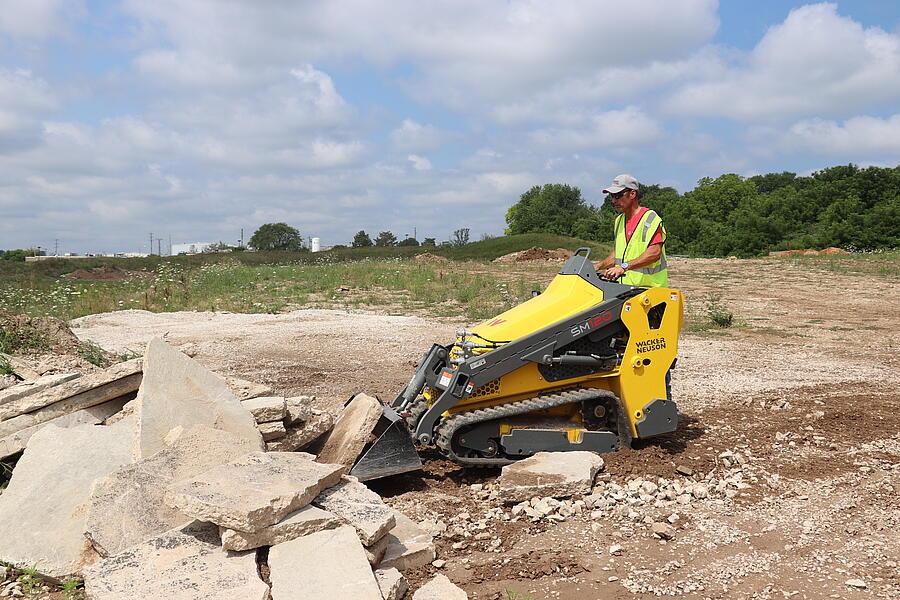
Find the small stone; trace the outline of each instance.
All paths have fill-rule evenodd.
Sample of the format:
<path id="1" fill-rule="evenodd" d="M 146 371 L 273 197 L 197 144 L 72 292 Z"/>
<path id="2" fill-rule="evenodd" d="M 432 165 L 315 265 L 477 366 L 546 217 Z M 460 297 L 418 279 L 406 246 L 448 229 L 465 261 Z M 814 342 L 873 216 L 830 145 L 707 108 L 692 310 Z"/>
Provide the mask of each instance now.
<path id="1" fill-rule="evenodd" d="M 624 551 L 624 547 L 619 544 L 614 544 L 610 546 L 608 551 L 610 555 L 617 556 L 621 555 Z"/>
<path id="2" fill-rule="evenodd" d="M 503 467 L 498 483 L 501 496 L 507 504 L 513 504 L 535 496 L 561 498 L 590 493 L 596 474 L 604 468 L 603 459 L 592 452 L 580 451 L 571 452 L 541 452 Z"/>
<path id="3" fill-rule="evenodd" d="M 860 589 L 867 589 L 867 584 L 863 580 L 858 578 L 853 578 L 855 579 L 850 579 L 846 581 L 846 585 L 853 588 Z"/>
<path id="4" fill-rule="evenodd" d="M 435 568 L 439 569 L 443 568 L 446 564 L 446 561 L 442 559 L 436 559 L 431 563 Z"/>
<path id="5" fill-rule="evenodd" d="M 669 523 L 674 525 L 676 523 L 680 520 L 680 515 L 677 513 L 673 513 L 666 518 Z"/>
<path id="6" fill-rule="evenodd" d="M 376 580 L 383 596 L 384 600 L 401 600 L 405 595 L 408 590 L 408 583 L 401 573 L 395 568 L 384 570 L 376 570 L 375 573 Z"/>
<path id="7" fill-rule="evenodd" d="M 269 442 L 285 437 L 287 433 L 286 427 L 282 421 L 259 423 L 257 426 L 262 436 L 264 441 Z"/>
<path id="8" fill-rule="evenodd" d="M 679 474 L 689 477 L 693 476 L 693 469 L 685 465 L 678 465 L 674 471 Z"/>
<path id="9" fill-rule="evenodd" d="M 609 582 L 615 582 L 619 580 L 620 579 L 616 576 L 609 576 L 607 580 Z"/>
<path id="10" fill-rule="evenodd" d="M 415 592 L 413 596 L 413 600 L 468 600 L 468 596 L 465 592 L 450 581 L 444 574 L 439 574 Z"/>
<path id="11" fill-rule="evenodd" d="M 693 486 L 692 492 L 694 497 L 698 499 L 704 499 L 708 497 L 709 492 L 707 486 L 703 484 L 698 483 Z"/>
<path id="12" fill-rule="evenodd" d="M 418 527 L 413 521 L 398 511 L 394 511 L 396 525 L 387 535 L 389 543 L 384 559 L 378 566 L 381 570 L 395 567 L 402 572 L 424 566 L 432 562 L 436 558 L 436 554 L 432 536 Z"/>
<path id="13" fill-rule="evenodd" d="M 663 540 L 670 540 L 674 538 L 676 534 L 676 530 L 672 526 L 667 523 L 653 523 L 651 530 L 654 535 Z"/>
<path id="14" fill-rule="evenodd" d="M 258 423 L 281 421 L 287 416 L 286 402 L 284 397 L 276 396 L 264 396 L 242 401 L 242 406 L 250 412 Z"/>

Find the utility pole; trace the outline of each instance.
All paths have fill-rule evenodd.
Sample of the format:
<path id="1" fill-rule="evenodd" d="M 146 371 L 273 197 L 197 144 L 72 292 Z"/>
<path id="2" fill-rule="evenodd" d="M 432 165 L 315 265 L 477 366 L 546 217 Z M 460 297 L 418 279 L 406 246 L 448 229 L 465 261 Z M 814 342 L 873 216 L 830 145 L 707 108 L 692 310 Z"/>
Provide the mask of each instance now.
<path id="1" fill-rule="evenodd" d="M 416 239 L 417 239 L 417 229 L 414 225 L 414 233 L 413 238 Z"/>
<path id="2" fill-rule="evenodd" d="M 245 229 L 241 228 L 240 233 L 240 247 L 243 248 L 244 246 L 244 230 Z"/>
<path id="3" fill-rule="evenodd" d="M 171 256 L 172 254 L 172 239 L 171 234 L 169 234 L 168 239 L 168 256 Z"/>
<path id="4" fill-rule="evenodd" d="M 150 236 L 149 255 L 153 256 L 153 234 L 152 232 L 149 234 Z"/>
<path id="5" fill-rule="evenodd" d="M 57 239 L 55 239 L 55 245 L 54 256 L 58 256 L 58 252 L 59 240 Z"/>
<path id="6" fill-rule="evenodd" d="M 157 254 L 158 256 L 162 256 L 161 251 L 161 239 L 159 238 L 157 238 L 157 250 L 158 248 Z"/>

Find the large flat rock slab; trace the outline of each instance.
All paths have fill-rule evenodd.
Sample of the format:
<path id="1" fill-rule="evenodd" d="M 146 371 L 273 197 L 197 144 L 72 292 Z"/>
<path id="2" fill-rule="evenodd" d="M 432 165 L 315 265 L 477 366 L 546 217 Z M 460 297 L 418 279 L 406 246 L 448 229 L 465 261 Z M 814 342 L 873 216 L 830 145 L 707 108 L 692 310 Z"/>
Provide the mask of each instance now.
<path id="1" fill-rule="evenodd" d="M 93 425 L 102 423 L 121 410 L 126 402 L 123 397 L 57 417 L 49 421 L 27 427 L 0 439 L 0 460 L 24 450 L 31 437 L 41 429 L 51 425 L 62 428 L 68 428 L 80 425 Z"/>
<path id="2" fill-rule="evenodd" d="M 468 600 L 468 596 L 465 591 L 454 584 L 444 574 L 438 574 L 432 579 L 416 591 L 413 595 L 413 600 Z"/>
<path id="3" fill-rule="evenodd" d="M 60 384 L 70 381 L 79 377 L 80 373 L 64 373 L 58 374 L 44 375 L 33 381 L 25 381 L 16 384 L 4 389 L 0 390 L 0 407 L 8 403 L 37 393 Z"/>
<path id="4" fill-rule="evenodd" d="M 318 456 L 319 462 L 344 465 L 349 471 L 370 439 L 375 426 L 383 412 L 382 404 L 375 398 L 362 393 L 354 396 L 338 417 Z"/>
<path id="5" fill-rule="evenodd" d="M 187 526 L 166 532 L 126 551 L 107 558 L 85 570 L 85 589 L 88 597 L 94 600 L 243 600 L 266 600 L 269 593 L 268 587 L 258 576 L 255 553 L 228 553 L 220 547 L 217 528 L 211 524 L 194 522 Z"/>
<path id="6" fill-rule="evenodd" d="M 507 503 L 518 503 L 534 497 L 547 497 L 562 498 L 590 493 L 596 474 L 604 468 L 604 461 L 599 455 L 584 451 L 571 452 L 540 452 L 530 457 L 503 467 L 501 475 L 497 481 L 499 485 L 501 498 Z"/>
<path id="7" fill-rule="evenodd" d="M 188 523 L 193 519 L 168 506 L 164 500 L 166 488 L 169 484 L 200 474 L 214 467 L 231 461 L 256 450 L 255 440 L 246 439 L 230 432 L 217 430 L 204 425 L 197 425 L 179 435 L 170 445 L 151 457 L 120 468 L 97 482 L 92 492 L 85 533 L 97 552 L 104 557 L 118 553 L 149 538 Z"/>
<path id="8" fill-rule="evenodd" d="M 137 419 L 137 457 L 142 458 L 151 456 L 165 447 L 165 439 L 171 430 L 179 426 L 187 429 L 194 425 L 206 425 L 213 428 L 231 432 L 243 438 L 256 440 L 258 449 L 264 448 L 261 436 L 257 430 L 254 418 L 241 404 L 228 387 L 224 380 L 195 361 L 168 345 L 160 338 L 155 338 L 148 345 L 143 361 L 143 379 L 138 394 L 135 411 Z"/>
<path id="9" fill-rule="evenodd" d="M 381 570 L 395 568 L 402 572 L 424 566 L 432 562 L 437 557 L 432 536 L 403 514 L 398 511 L 394 511 L 396 526 L 387 534 L 388 546 L 384 556 L 377 568 Z"/>
<path id="10" fill-rule="evenodd" d="M 362 543 L 366 546 L 370 546 L 383 537 L 396 525 L 394 511 L 384 503 L 380 496 L 352 477 L 344 476 L 340 483 L 322 492 L 312 503 L 326 510 L 356 529 Z"/>
<path id="11" fill-rule="evenodd" d="M 61 428 L 50 425 L 34 434 L 16 467 L 8 487 L 0 497 L 0 559 L 20 567 L 35 567 L 44 575 L 60 578 L 80 572 L 83 567 L 97 558 L 84 536 L 87 514 L 87 506 L 94 481 L 130 462 L 132 440 L 129 428 L 85 425 L 69 428 Z"/>
<path id="12" fill-rule="evenodd" d="M 169 487 L 168 501 L 170 505 L 187 515 L 230 529 L 251 533 L 255 533 L 280 521 L 289 514 L 307 505 L 325 489 L 339 482 L 342 470 L 340 465 L 323 464 L 312 461 L 305 454 L 285 452 L 254 452 L 239 459 L 212 469 L 198 476 L 176 483 Z"/>
<path id="13" fill-rule="evenodd" d="M 323 530 L 337 528 L 343 524 L 335 515 L 312 505 L 308 505 L 289 515 L 277 523 L 254 533 L 247 533 L 222 527 L 220 531 L 223 548 L 234 551 L 244 551 L 264 546 L 272 546 Z"/>
<path id="14" fill-rule="evenodd" d="M 119 380 L 127 380 L 133 382 L 122 394 L 118 388 L 114 393 L 120 395 L 134 391 L 138 388 L 142 366 L 142 359 L 134 359 L 111 366 L 102 371 L 50 386 L 45 385 L 37 393 L 25 395 L 0 405 L 0 421 L 8 420 L 16 416 L 37 411 L 41 409 L 64 400 L 90 396 L 100 398 L 95 405 L 117 397 L 104 390 Z M 44 378 L 35 381 L 31 385 L 38 385 Z M 86 404 L 77 408 L 87 408 Z"/>
<path id="15" fill-rule="evenodd" d="M 348 525 L 308 535 L 271 547 L 268 559 L 273 598 L 281 600 L 299 599 L 308 600 L 335 600 L 339 599 L 368 600 L 383 600 L 381 592 L 365 553 L 354 529 Z"/>

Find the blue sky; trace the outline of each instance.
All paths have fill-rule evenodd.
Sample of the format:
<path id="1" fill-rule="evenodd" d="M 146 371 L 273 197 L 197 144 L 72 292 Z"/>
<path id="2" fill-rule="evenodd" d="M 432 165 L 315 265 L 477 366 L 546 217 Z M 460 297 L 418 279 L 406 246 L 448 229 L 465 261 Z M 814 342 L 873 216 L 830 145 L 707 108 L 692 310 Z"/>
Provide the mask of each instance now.
<path id="1" fill-rule="evenodd" d="M 0 0 L 0 248 L 60 245 L 60 251 L 147 251 L 149 232 L 175 242 L 235 240 L 266 222 L 285 221 L 326 244 L 346 243 L 359 228 L 447 239 L 455 228 L 469 227 L 474 237 L 503 232 L 505 211 L 531 185 L 559 181 L 579 186 L 590 202 L 600 201 L 602 187 L 619 172 L 689 191 L 700 177 L 788 170 L 803 173 L 844 162 L 895 166 L 900 157 L 900 2 L 882 0 L 829 3 L 732 0 L 634 0 L 628 3 L 580 0 L 566 2 L 457 0 L 380 2 L 357 0 L 239 2 L 235 0 L 147 1 Z"/>

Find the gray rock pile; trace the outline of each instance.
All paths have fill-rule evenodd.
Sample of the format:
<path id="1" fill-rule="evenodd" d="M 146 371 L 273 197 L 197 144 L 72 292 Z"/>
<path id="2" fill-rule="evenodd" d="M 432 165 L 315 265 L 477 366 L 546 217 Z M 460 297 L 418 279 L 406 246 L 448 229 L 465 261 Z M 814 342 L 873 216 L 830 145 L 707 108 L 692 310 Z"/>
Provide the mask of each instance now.
<path id="1" fill-rule="evenodd" d="M 66 424 L 46 418 L 22 441 L 24 452 L 0 501 L 0 559 L 18 568 L 35 567 L 40 574 L 57 580 L 83 575 L 87 596 L 95 600 L 228 598 L 266 600 L 354 598 L 380 600 L 404 598 L 409 588 L 402 573 L 428 565 L 437 558 L 431 534 L 389 506 L 375 493 L 346 472 L 349 466 L 296 450 L 332 430 L 332 416 L 309 407 L 310 397 L 286 398 L 272 395 L 272 390 L 250 382 L 224 380 L 157 338 L 149 344 L 144 358 L 95 375 L 36 382 L 27 390 L 15 385 L 2 392 L 9 421 L 64 402 L 84 412 L 84 397 L 99 406 L 111 400 L 89 385 L 127 387 L 139 380 L 136 397 L 126 405 L 120 397 L 114 418 Z M 347 440 L 349 426 L 336 429 L 323 443 L 344 461 L 340 440 Z M 430 589 L 443 590 L 450 581 L 428 583 L 415 597 L 429 598 Z M 366 420 L 372 415 L 368 396 L 358 395 Z M 260 561 L 267 557 L 268 582 L 260 578 Z"/>
<path id="2" fill-rule="evenodd" d="M 242 404 L 253 416 L 266 444 L 267 450 L 289 452 L 305 449 L 325 433 L 332 429 L 334 421 L 330 413 L 312 408 L 309 404 L 315 400 L 314 396 L 283 397 L 266 395 L 243 400 Z"/>

